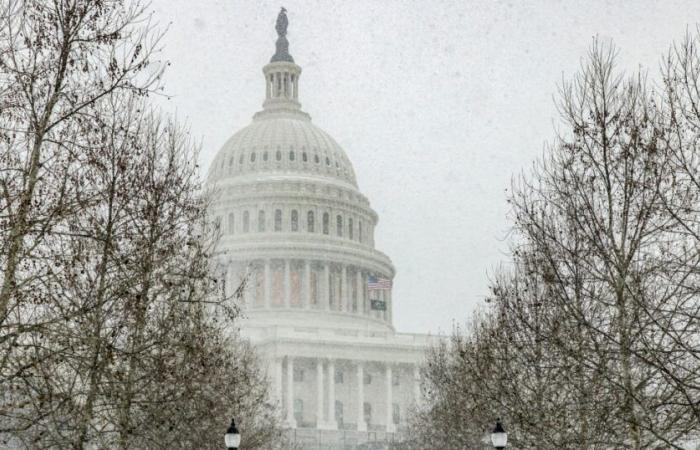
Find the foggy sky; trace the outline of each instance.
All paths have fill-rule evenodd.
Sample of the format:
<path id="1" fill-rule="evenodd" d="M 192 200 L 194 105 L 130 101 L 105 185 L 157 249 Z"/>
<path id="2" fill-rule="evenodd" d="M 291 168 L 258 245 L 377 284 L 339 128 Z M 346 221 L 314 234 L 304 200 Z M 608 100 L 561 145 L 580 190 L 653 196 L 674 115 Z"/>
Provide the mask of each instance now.
<path id="1" fill-rule="evenodd" d="M 575 72 L 595 36 L 613 40 L 620 50 L 620 67 L 630 73 L 640 65 L 649 69 L 650 80 L 656 78 L 662 55 L 700 19 L 700 2 L 644 1 L 532 1 L 376 1 L 155 0 L 151 6 L 156 22 L 169 28 L 162 42 L 162 57 L 171 62 L 165 77 L 166 92 L 173 97 L 162 104 L 190 125 L 192 132 L 202 143 L 201 165 L 206 169 L 227 138 L 249 123 L 265 97 L 262 69 L 274 52 L 275 21 L 280 5 L 288 8 L 290 52 L 303 70 L 300 80 L 300 100 L 305 111 L 343 147 L 354 166 L 360 188 L 379 215 L 375 246 L 391 257 L 397 270 L 394 288 L 394 321 L 398 331 L 411 332 L 450 331 L 453 322 L 464 323 L 487 293 L 489 274 L 507 260 L 509 226 L 506 196 L 512 176 L 527 169 L 553 135 L 558 118 L 554 102 L 558 83 Z"/>

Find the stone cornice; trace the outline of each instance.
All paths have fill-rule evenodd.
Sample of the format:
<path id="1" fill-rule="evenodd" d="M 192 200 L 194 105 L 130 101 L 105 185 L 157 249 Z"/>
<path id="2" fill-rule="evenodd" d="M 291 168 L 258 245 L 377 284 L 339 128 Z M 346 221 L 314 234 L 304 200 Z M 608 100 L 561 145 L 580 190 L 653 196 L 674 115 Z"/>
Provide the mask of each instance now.
<path id="1" fill-rule="evenodd" d="M 424 359 L 426 349 L 439 342 L 440 338 L 427 335 L 416 335 L 388 333 L 384 336 L 343 335 L 331 330 L 318 329 L 318 332 L 309 332 L 302 329 L 271 327 L 265 330 L 249 330 L 251 341 L 259 348 L 269 354 L 289 355 L 295 357 L 321 358 L 339 360 L 362 361 L 373 361 L 381 363 L 406 364 L 413 364 Z"/>
<path id="2" fill-rule="evenodd" d="M 310 259 L 347 264 L 375 270 L 384 276 L 392 278 L 395 274 L 395 269 L 389 257 L 383 253 L 368 246 L 337 238 L 330 238 L 323 235 L 298 232 L 290 233 L 267 233 L 251 233 L 243 235 L 226 235 L 221 238 L 215 256 L 221 262 L 248 261 L 258 259 Z"/>

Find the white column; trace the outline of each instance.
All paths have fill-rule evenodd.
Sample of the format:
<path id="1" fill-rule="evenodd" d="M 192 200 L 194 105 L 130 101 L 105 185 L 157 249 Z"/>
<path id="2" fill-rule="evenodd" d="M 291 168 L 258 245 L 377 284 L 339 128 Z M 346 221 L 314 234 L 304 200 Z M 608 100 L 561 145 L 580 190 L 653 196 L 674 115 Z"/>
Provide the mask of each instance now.
<path id="1" fill-rule="evenodd" d="M 307 309 L 310 308 L 311 300 L 311 280 L 310 261 L 305 260 L 304 270 L 303 291 L 303 307 Z"/>
<path id="2" fill-rule="evenodd" d="M 271 266 L 270 260 L 265 260 L 264 267 L 264 276 L 263 285 L 264 295 L 264 308 L 269 309 L 271 304 L 270 300 L 271 292 L 271 275 L 270 264 Z"/>
<path id="3" fill-rule="evenodd" d="M 275 358 L 273 361 L 273 371 L 275 394 L 275 400 L 279 402 L 280 408 L 283 404 L 282 389 L 282 360 L 279 358 Z"/>
<path id="4" fill-rule="evenodd" d="M 289 427 L 295 428 L 296 426 L 294 415 L 294 391 L 293 384 L 294 386 L 293 373 L 294 370 L 293 365 L 293 358 L 287 355 L 287 403 L 287 422 Z"/>
<path id="5" fill-rule="evenodd" d="M 316 416 L 317 428 L 322 428 L 324 424 L 323 414 L 324 408 L 323 369 L 323 363 L 321 359 L 317 359 L 316 362 L 317 388 L 316 405 L 317 409 L 316 412 Z"/>
<path id="6" fill-rule="evenodd" d="M 290 305 L 290 300 L 291 296 L 290 294 L 291 290 L 290 267 L 290 262 L 287 258 L 284 261 L 284 306 L 289 309 Z"/>
<path id="7" fill-rule="evenodd" d="M 392 368 L 390 364 L 386 364 L 386 402 L 387 406 L 386 413 L 386 432 L 395 432 L 395 427 L 393 423 L 393 412 L 392 373 Z"/>
<path id="8" fill-rule="evenodd" d="M 365 314 L 364 286 L 361 269 L 358 268 L 356 281 L 357 285 L 358 314 L 363 315 Z"/>
<path id="9" fill-rule="evenodd" d="M 334 362 L 332 359 L 328 361 L 328 418 L 327 422 L 330 429 L 337 429 L 337 423 L 335 419 L 335 367 Z"/>
<path id="10" fill-rule="evenodd" d="M 341 286 L 340 305 L 339 309 L 342 311 L 347 311 L 350 309 L 349 306 L 350 299 L 348 293 L 347 270 L 347 266 L 343 264 L 341 272 Z"/>
<path id="11" fill-rule="evenodd" d="M 325 299 L 325 308 L 323 309 L 330 310 L 330 272 L 329 263 L 324 263 L 324 268 L 323 283 L 322 283 L 324 290 L 323 294 L 320 298 Z"/>
<path id="12" fill-rule="evenodd" d="M 367 431 L 367 425 L 364 419 L 364 372 L 362 362 L 358 361 L 357 364 L 357 405 L 358 403 L 357 412 L 357 431 Z"/>

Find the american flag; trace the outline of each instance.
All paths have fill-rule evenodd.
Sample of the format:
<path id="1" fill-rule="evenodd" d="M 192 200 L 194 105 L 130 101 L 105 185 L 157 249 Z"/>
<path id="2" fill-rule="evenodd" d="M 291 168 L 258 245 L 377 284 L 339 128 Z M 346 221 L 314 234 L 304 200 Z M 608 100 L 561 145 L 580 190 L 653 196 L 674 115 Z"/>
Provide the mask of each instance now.
<path id="1" fill-rule="evenodd" d="M 369 276 L 367 284 L 368 290 L 386 290 L 391 289 L 392 285 L 392 280 L 384 278 L 379 278 L 375 276 Z"/>

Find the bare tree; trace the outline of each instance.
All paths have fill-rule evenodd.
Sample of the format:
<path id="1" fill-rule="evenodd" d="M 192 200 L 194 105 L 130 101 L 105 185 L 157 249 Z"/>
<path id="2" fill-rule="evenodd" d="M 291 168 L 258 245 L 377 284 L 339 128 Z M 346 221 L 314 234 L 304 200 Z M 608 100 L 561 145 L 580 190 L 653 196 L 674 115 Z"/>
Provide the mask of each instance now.
<path id="1" fill-rule="evenodd" d="M 516 180 L 510 200 L 514 220 L 513 269 L 498 275 L 492 284 L 491 307 L 463 337 L 454 337 L 451 345 L 434 353 L 425 376 L 430 386 L 441 395 L 417 416 L 424 421 L 450 418 L 446 404 L 460 405 L 480 424 L 475 408 L 488 408 L 509 422 L 515 448 L 680 448 L 697 436 L 698 374 L 698 247 L 696 238 L 698 190 L 693 177 L 698 175 L 694 108 L 698 73 L 694 46 L 687 42 L 666 65 L 665 97 L 651 90 L 641 73 L 626 78 L 615 73 L 615 48 L 595 43 L 580 73 L 561 87 L 559 106 L 564 128 L 529 173 Z M 457 364 L 459 354 L 466 358 L 466 364 Z M 465 429 L 451 423 L 449 431 Z"/>
<path id="2" fill-rule="evenodd" d="M 279 440 L 278 417 L 268 401 L 267 385 L 252 349 L 234 332 L 238 298 L 226 298 L 210 259 L 219 232 L 207 216 L 209 194 L 200 184 L 196 150 L 186 129 L 150 108 L 145 97 L 156 86 L 162 68 L 148 65 L 158 40 L 139 2 L 59 0 L 55 2 L 14 1 L 4 7 L 0 31 L 1 103 L 0 260 L 3 266 L 0 294 L 0 444 L 30 448 L 163 448 L 167 447 L 216 448 L 231 416 L 238 416 L 248 448 L 269 448 Z"/>
<path id="3" fill-rule="evenodd" d="M 13 308 L 24 300 L 21 294 L 31 297 L 32 271 L 24 269 L 43 256 L 34 254 L 54 223 L 81 206 L 77 204 L 68 181 L 82 149 L 89 144 L 82 122 L 97 113 L 95 109 L 96 102 L 111 93 L 128 90 L 143 93 L 154 87 L 161 69 L 146 69 L 159 36 L 153 34 L 148 24 L 144 24 L 143 7 L 138 2 L 108 1 L 63 1 L 13 0 L 6 3 L 0 13 L 0 66 L 3 88 L 0 100 L 2 155 L 2 169 L 0 210 L 3 218 L 1 259 L 3 274 L 0 290 L 0 324 L 4 324 Z"/>

